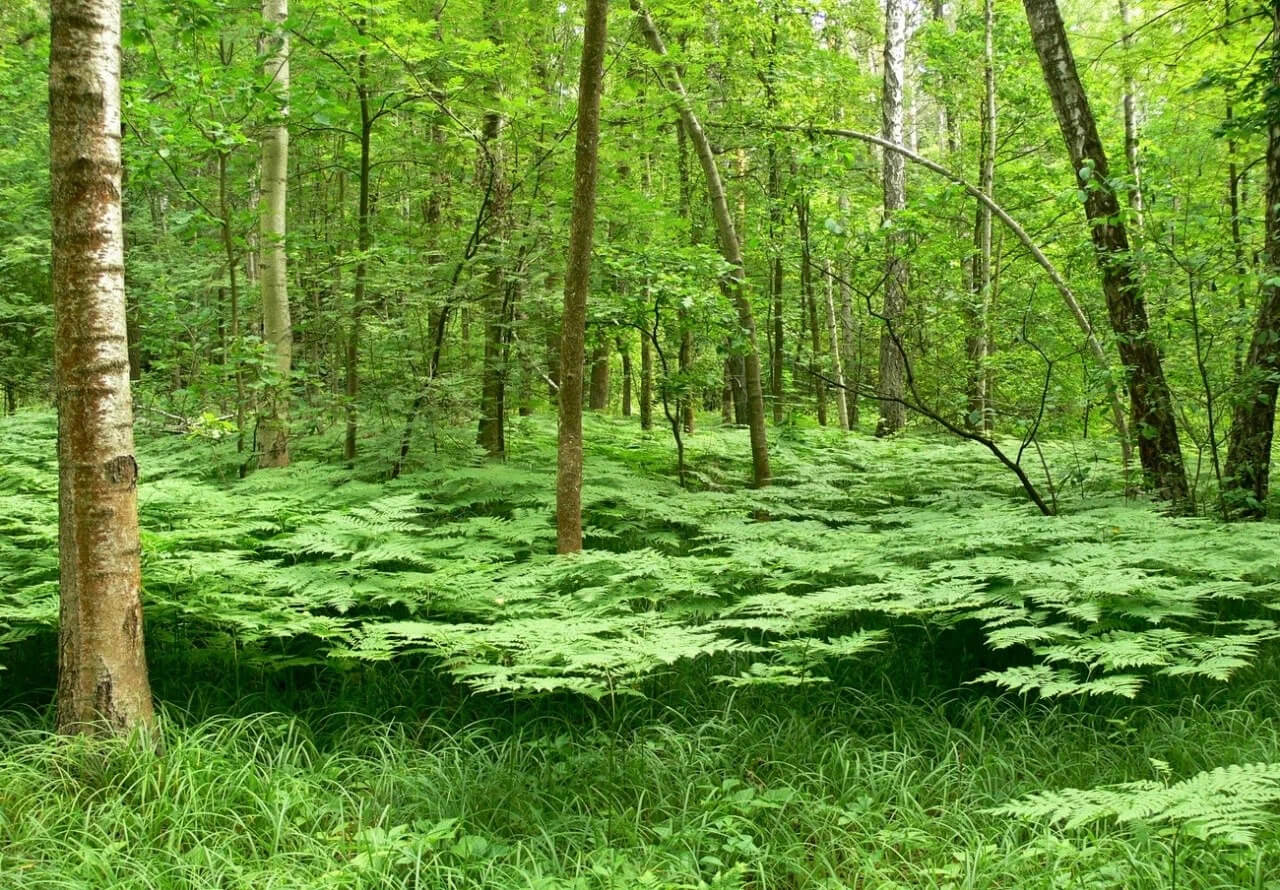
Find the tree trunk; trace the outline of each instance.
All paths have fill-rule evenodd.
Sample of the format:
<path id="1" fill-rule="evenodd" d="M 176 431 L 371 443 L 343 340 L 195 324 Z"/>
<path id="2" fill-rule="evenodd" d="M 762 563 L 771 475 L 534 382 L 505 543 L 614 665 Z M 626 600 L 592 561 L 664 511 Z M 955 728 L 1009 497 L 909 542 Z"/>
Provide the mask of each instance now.
<path id="1" fill-rule="evenodd" d="M 749 425 L 751 420 L 750 413 L 750 401 L 745 380 L 746 378 L 745 357 L 741 355 L 732 355 L 729 360 L 729 376 L 734 412 L 734 422 L 740 426 Z"/>
<path id="2" fill-rule="evenodd" d="M 1110 186 L 1110 171 L 1089 103 L 1081 85 L 1056 0 L 1023 0 L 1042 70 L 1077 177 L 1078 187 L 1086 192 L 1085 204 L 1112 327 L 1116 335 L 1130 394 L 1132 426 L 1138 437 L 1139 454 L 1146 483 L 1154 487 L 1160 497 L 1180 504 L 1187 499 L 1188 493 L 1171 394 L 1164 376 L 1160 354 L 1150 334 L 1147 313 L 1116 195 Z"/>
<path id="3" fill-rule="evenodd" d="M 1268 132 L 1265 237 L 1265 261 L 1269 271 L 1264 277 L 1262 300 L 1241 379 L 1242 393 L 1235 407 L 1230 435 L 1224 484 L 1229 490 L 1228 500 L 1232 511 L 1244 517 L 1261 518 L 1265 515 L 1280 366 L 1280 286 L 1276 282 L 1280 272 L 1280 221 L 1276 218 L 1280 202 L 1280 113 L 1268 106 Z M 1280 90 L 1280 32 L 1273 30 L 1270 74 L 1272 91 Z M 1274 26 L 1280 29 L 1280 2 L 1272 8 Z"/>
<path id="4" fill-rule="evenodd" d="M 119 734 L 151 722 L 153 712 L 143 641 L 136 483 L 138 471 L 134 450 L 124 294 L 120 132 L 120 5 L 118 0 L 52 0 L 49 93 L 53 297 L 55 316 L 55 355 L 59 425 L 59 622 L 57 724 L 62 732 Z"/>
<path id="5" fill-rule="evenodd" d="M 897 152 L 883 151 L 883 184 L 884 220 L 887 228 L 883 313 L 886 328 L 881 334 L 878 391 L 880 405 L 876 436 L 887 436 L 901 431 L 906 423 L 905 394 L 905 358 L 899 345 L 906 341 L 899 327 L 906 311 L 908 274 L 903 236 L 893 230 L 893 217 L 896 212 L 905 208 L 905 160 Z M 882 109 L 882 139 L 901 146 L 904 138 L 903 93 L 905 74 L 906 10 L 904 0 L 887 0 L 884 51 Z"/>
<path id="6" fill-rule="evenodd" d="M 677 119 L 676 125 L 677 141 L 677 169 L 679 181 L 679 202 L 681 216 L 689 222 L 691 243 L 697 245 L 701 241 L 700 227 L 693 218 L 692 197 L 692 186 L 688 164 L 688 139 L 683 119 Z M 682 378 L 686 379 L 692 366 L 693 344 L 692 332 L 687 325 L 687 312 L 681 304 L 678 309 L 680 340 L 678 354 L 678 368 Z M 678 398 L 678 410 L 684 430 L 691 433 L 695 422 L 695 410 L 692 395 L 687 393 Z"/>
<path id="7" fill-rule="evenodd" d="M 1131 182 L 1128 191 L 1128 199 L 1133 218 L 1135 230 L 1141 235 L 1144 225 L 1144 211 L 1141 170 L 1139 155 L 1139 132 L 1136 83 L 1132 70 L 1132 41 L 1129 29 L 1129 12 L 1126 0 L 1118 0 L 1122 31 L 1122 44 L 1124 51 L 1124 89 L 1122 102 L 1124 122 L 1126 161 Z"/>
<path id="8" fill-rule="evenodd" d="M 747 353 L 744 357 L 744 370 L 746 397 L 749 404 L 749 420 L 754 484 L 758 487 L 769 485 L 770 475 L 768 448 L 755 321 L 744 283 L 745 270 L 741 248 L 726 198 L 723 184 L 710 142 L 693 110 L 681 78 L 670 63 L 664 44 L 648 12 L 639 0 L 631 0 L 631 7 L 637 14 L 640 27 L 652 51 L 662 58 L 667 83 L 674 96 L 680 115 L 703 169 L 723 257 L 732 269 L 727 286 L 737 310 L 738 321 L 747 342 Z"/>
<path id="9" fill-rule="evenodd" d="M 641 429 L 646 430 L 652 429 L 653 383 L 652 347 L 647 336 L 641 336 L 641 370 L 640 393 L 640 409 Z"/>
<path id="10" fill-rule="evenodd" d="M 968 407 L 964 425 L 971 430 L 990 431 L 992 419 L 987 404 L 987 387 L 988 323 L 991 302 L 993 221 L 990 206 L 978 201 L 973 236 L 975 250 L 972 261 L 969 329 L 966 339 L 966 348 L 969 364 L 967 387 Z M 978 190 L 993 199 L 997 131 L 993 33 L 994 23 L 993 8 L 994 0 L 984 0 L 984 93 L 981 111 Z"/>
<path id="11" fill-rule="evenodd" d="M 287 168 L 289 137 L 287 124 L 289 79 L 289 40 L 284 25 L 287 18 L 287 0 L 263 0 L 263 17 L 266 30 L 264 49 L 269 49 L 265 64 L 265 73 L 278 103 L 273 111 L 278 117 L 263 135 L 261 169 L 261 289 L 265 340 L 281 379 L 266 389 L 263 410 L 259 413 L 257 435 L 260 467 L 281 467 L 289 464 L 288 418 L 289 414 L 289 376 L 292 365 L 292 329 L 287 290 L 286 250 Z"/>
<path id="12" fill-rule="evenodd" d="M 802 308 L 808 311 L 811 344 L 810 375 L 815 395 L 817 419 L 820 426 L 827 426 L 827 406 L 825 382 L 822 377 L 820 364 L 822 352 L 818 309 L 812 278 L 812 259 L 809 226 L 809 208 L 807 195 L 803 195 L 797 205 L 797 215 L 799 224 L 801 245 L 801 265 L 800 276 L 802 300 Z"/>
<path id="13" fill-rule="evenodd" d="M 562 323 L 558 448 L 557 453 L 557 549 L 559 553 L 579 552 L 582 547 L 581 495 L 583 463 L 582 402 L 585 325 L 595 218 L 600 100 L 607 30 L 608 0 L 586 0 L 584 42 L 580 67 L 572 213 Z M 642 416 L 645 412 L 646 400 L 642 393 Z"/>
<path id="14" fill-rule="evenodd" d="M 360 155 L 358 181 L 357 258 L 354 274 L 355 281 L 350 323 L 346 345 L 346 426 L 344 444 L 344 459 L 349 463 L 354 461 L 357 451 L 358 414 L 357 405 L 359 386 L 358 364 L 362 319 L 366 301 L 367 255 L 371 245 L 370 222 L 370 160 L 372 120 L 367 80 L 367 54 L 362 50 L 358 57 L 358 71 L 357 92 L 360 114 Z M 363 24 L 358 29 L 363 35 Z"/>
<path id="15" fill-rule="evenodd" d="M 629 344 L 620 336 L 616 342 L 622 365 L 622 416 L 627 417 L 632 416 L 632 364 Z"/>
<path id="16" fill-rule="evenodd" d="M 610 393 L 610 351 L 608 341 L 601 340 L 595 344 L 592 352 L 588 404 L 590 410 L 598 412 L 607 410 Z"/>
<path id="17" fill-rule="evenodd" d="M 505 455 L 505 344 L 507 335 L 509 303 L 504 271 L 500 262 L 495 262 L 488 274 L 488 292 L 484 301 L 485 318 L 482 375 L 477 442 L 491 458 Z M 500 83 L 496 74 L 489 81 L 486 98 L 490 106 L 485 116 L 482 138 L 480 177 L 487 177 L 491 203 L 490 223 L 493 234 L 487 242 L 500 248 L 504 242 L 508 211 L 508 185 L 506 181 L 505 160 L 500 141 L 505 121 L 498 105 L 501 100 Z M 502 24 L 496 4 L 490 3 L 486 6 L 490 39 L 498 46 L 502 41 Z"/>
<path id="18" fill-rule="evenodd" d="M 781 424 L 784 416 L 784 371 L 785 357 L 783 299 L 784 271 L 781 244 L 784 234 L 784 209 L 780 168 L 775 141 L 771 138 L 767 149 L 770 252 L 772 256 L 769 289 L 771 304 L 772 325 L 770 377 L 773 422 Z M 765 81 L 767 110 L 771 118 L 776 110 L 776 65 L 779 18 L 776 12 L 770 34 L 770 52 Z"/>
<path id="19" fill-rule="evenodd" d="M 842 430 L 850 430 L 850 424 L 847 403 L 844 397 L 846 386 L 840 344 L 840 329 L 837 321 L 834 297 L 834 283 L 829 260 L 824 260 L 823 264 L 826 319 L 826 328 L 828 333 L 829 355 L 832 376 L 835 386 L 834 394 L 840 426 Z"/>

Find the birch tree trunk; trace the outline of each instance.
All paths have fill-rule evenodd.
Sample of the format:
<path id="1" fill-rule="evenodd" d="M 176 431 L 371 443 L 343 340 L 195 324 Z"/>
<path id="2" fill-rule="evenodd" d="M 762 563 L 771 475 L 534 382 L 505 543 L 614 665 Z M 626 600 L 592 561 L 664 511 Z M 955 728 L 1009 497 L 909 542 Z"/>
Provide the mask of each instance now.
<path id="1" fill-rule="evenodd" d="M 49 75 L 50 154 L 56 375 L 58 408 L 60 620 L 59 624 L 57 725 L 64 732 L 112 734 L 150 723 L 153 711 L 143 641 L 136 489 L 138 470 L 134 452 L 124 290 L 120 134 L 120 0 L 52 0 Z"/>
<path id="2" fill-rule="evenodd" d="M 582 403 L 586 317 L 595 219 L 600 103 L 603 75 L 603 58 L 607 35 L 608 0 L 586 0 L 584 41 L 578 88 L 578 119 L 575 146 L 574 185 L 569 246 L 567 262 L 560 353 L 561 361 L 557 463 L 557 550 L 561 553 L 578 552 L 582 547 L 581 494 L 583 464 Z M 642 393 L 642 416 L 648 412 L 648 393 Z"/>
<path id="3" fill-rule="evenodd" d="M 670 63 L 665 46 L 648 11 L 639 0 L 631 0 L 631 7 L 636 13 L 640 27 L 652 51 L 661 59 L 666 82 L 673 95 L 680 115 L 703 169 L 723 257 L 731 268 L 727 289 L 737 309 L 738 321 L 748 345 L 743 361 L 753 468 L 753 482 L 758 488 L 770 484 L 770 470 L 759 357 L 754 316 L 744 285 L 745 270 L 741 248 L 710 141 L 693 110 L 681 78 Z"/>
<path id="4" fill-rule="evenodd" d="M 902 403 L 905 393 L 905 358 L 899 345 L 906 341 L 898 328 L 906 312 L 908 271 L 904 253 L 905 243 L 901 235 L 892 230 L 894 213 L 905 208 L 905 160 L 895 152 L 883 151 L 882 177 L 885 226 L 890 228 L 886 241 L 883 315 L 886 327 L 881 336 L 878 392 L 880 403 L 876 436 L 886 436 L 899 432 L 906 424 L 906 409 Z M 882 138 L 896 145 L 904 142 L 903 95 L 905 70 L 906 15 L 905 0 L 887 0 L 884 51 L 882 106 Z"/>
<path id="5" fill-rule="evenodd" d="M 261 181 L 261 288 L 265 339 L 282 382 L 266 389 L 264 407 L 258 418 L 257 435 L 260 467 L 283 467 L 289 464 L 288 410 L 289 392 L 288 380 L 292 363 L 292 329 L 287 290 L 286 248 L 287 170 L 289 135 L 287 124 L 289 80 L 289 37 L 284 25 L 287 18 L 287 0 L 263 0 L 265 47 L 270 50 L 263 67 L 272 93 L 276 98 L 275 119 L 264 135 L 262 142 Z"/>
<path id="6" fill-rule="evenodd" d="M 1085 209 L 1090 225 L 1109 315 L 1127 377 L 1132 420 L 1145 480 L 1162 498 L 1177 503 L 1186 502 L 1188 491 L 1171 394 L 1164 376 L 1160 354 L 1152 338 L 1137 271 L 1115 193 L 1111 188 L 1109 167 L 1092 112 L 1078 75 L 1056 0 L 1023 0 L 1041 67 L 1077 177 L 1078 187 L 1085 192 Z"/>

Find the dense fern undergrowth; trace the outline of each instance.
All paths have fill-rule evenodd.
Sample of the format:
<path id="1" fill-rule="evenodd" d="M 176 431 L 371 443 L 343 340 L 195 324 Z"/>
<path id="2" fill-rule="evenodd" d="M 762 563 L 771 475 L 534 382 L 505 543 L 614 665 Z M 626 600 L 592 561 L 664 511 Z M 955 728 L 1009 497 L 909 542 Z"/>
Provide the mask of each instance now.
<path id="1" fill-rule="evenodd" d="M 690 438 L 690 489 L 673 484 L 670 442 L 622 420 L 590 419 L 584 509 L 587 551 L 572 559 L 553 555 L 554 427 L 544 418 L 521 419 L 504 465 L 480 461 L 464 433 L 438 429 L 414 468 L 386 482 L 393 442 L 370 441 L 353 469 L 318 459 L 334 451 L 332 429 L 298 441 L 295 467 L 240 477 L 232 441 L 157 435 L 140 438 L 143 564 L 152 677 L 166 711 L 164 755 L 51 742 L 48 709 L 56 602 L 56 483 L 53 418 L 29 412 L 0 421 L 0 680 L 8 702 L 0 767 L 0 886 L 43 887 L 1280 887 L 1280 771 L 1273 669 L 1280 535 L 1275 526 L 1171 518 L 1122 497 L 1116 466 L 1086 443 L 1059 443 L 1045 450 L 1062 515 L 1046 519 L 1023 501 L 1017 483 L 977 447 L 926 438 L 881 441 L 823 430 L 781 429 L 772 443 L 776 485 L 749 491 L 744 430 L 705 429 Z"/>

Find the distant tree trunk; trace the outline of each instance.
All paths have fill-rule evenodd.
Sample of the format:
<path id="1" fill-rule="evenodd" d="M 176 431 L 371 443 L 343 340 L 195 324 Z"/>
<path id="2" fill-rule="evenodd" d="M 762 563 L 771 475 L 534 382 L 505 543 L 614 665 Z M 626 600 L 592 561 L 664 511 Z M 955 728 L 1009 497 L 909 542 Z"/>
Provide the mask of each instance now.
<path id="1" fill-rule="evenodd" d="M 726 356 L 722 364 L 722 381 L 720 406 L 722 423 L 727 426 L 735 423 L 734 404 L 734 398 L 732 380 L 733 370 L 731 357 Z"/>
<path id="2" fill-rule="evenodd" d="M 652 429 L 653 387 L 653 373 L 652 348 L 648 337 L 641 336 L 641 370 L 640 393 L 640 409 L 641 429 L 646 430 Z"/>
<path id="3" fill-rule="evenodd" d="M 559 553 L 579 552 L 582 548 L 581 491 L 583 466 L 582 402 L 586 317 L 595 217 L 598 164 L 598 140 L 604 52 L 607 38 L 608 0 L 585 0 L 583 50 L 580 65 L 572 211 L 562 324 L 557 475 L 557 549 Z"/>
<path id="4" fill-rule="evenodd" d="M 1277 215 L 1280 204 L 1280 113 L 1274 107 L 1274 95 L 1267 105 L 1268 132 L 1265 235 L 1265 262 L 1268 269 L 1262 291 L 1262 300 L 1241 379 L 1242 392 L 1234 410 L 1227 457 L 1224 484 L 1229 490 L 1230 507 L 1240 516 L 1259 519 L 1265 515 L 1280 369 L 1280 286 L 1276 282 L 1280 272 L 1280 220 Z M 1272 30 L 1270 85 L 1273 94 L 1280 89 L 1280 32 Z M 1280 2 L 1272 6 L 1273 27 L 1280 29 Z"/>
<path id="5" fill-rule="evenodd" d="M 1125 72 L 1124 77 L 1123 107 L 1126 161 L 1131 184 L 1128 190 L 1128 199 L 1135 228 L 1140 235 L 1144 226 L 1144 211 L 1141 169 L 1139 155 L 1139 128 L 1137 104 L 1137 87 L 1132 71 L 1132 40 L 1129 29 L 1129 12 L 1126 0 L 1119 0 L 1118 5 L 1121 22 Z"/>
<path id="6" fill-rule="evenodd" d="M 592 355 L 589 396 L 589 408 L 593 411 L 605 411 L 608 406 L 610 391 L 610 351 L 608 342 L 602 339 L 595 344 Z"/>
<path id="7" fill-rule="evenodd" d="M 52 0 L 49 75 L 50 154 L 56 382 L 59 423 L 59 616 L 57 726 L 64 733 L 117 734 L 152 722 L 153 708 L 144 653 L 137 511 L 137 466 L 134 450 L 124 294 L 120 132 L 120 0 Z"/>
<path id="8" fill-rule="evenodd" d="M 257 434 L 260 467 L 281 467 L 289 464 L 289 393 L 288 378 L 292 365 L 292 329 L 287 290 L 286 250 L 287 170 L 289 135 L 287 124 L 289 79 L 289 39 L 284 24 L 287 19 L 287 0 L 263 0 L 264 50 L 268 50 L 264 68 L 271 90 L 278 103 L 273 112 L 280 117 L 267 128 L 262 140 L 261 181 L 261 288 L 265 339 L 282 382 L 267 389 L 258 421 Z"/>
<path id="9" fill-rule="evenodd" d="M 632 364 L 629 344 L 620 336 L 617 341 L 617 347 L 620 355 L 622 367 L 622 415 L 629 418 L 632 414 Z"/>
<path id="10" fill-rule="evenodd" d="M 841 356 L 840 339 L 840 328 L 837 321 L 834 297 L 834 286 L 830 261 L 824 259 L 823 264 L 826 319 L 826 329 L 828 333 L 829 355 L 832 376 L 835 386 L 834 394 L 841 430 L 850 430 L 850 421 L 846 400 L 842 397 L 846 391 L 846 384 Z"/>
<path id="11" fill-rule="evenodd" d="M 357 256 L 354 274 L 354 290 L 350 322 L 346 345 L 346 426 L 344 442 L 344 459 L 349 463 L 353 462 L 357 453 L 359 373 L 358 367 L 361 330 L 366 301 L 368 251 L 371 245 L 370 214 L 370 157 L 373 120 L 370 108 L 367 74 L 367 54 L 362 49 L 357 58 L 358 77 L 356 86 L 360 115 L 360 156 L 358 178 Z M 357 29 L 362 35 L 365 27 L 362 23 Z"/>
<path id="12" fill-rule="evenodd" d="M 692 187 L 688 162 L 688 139 L 683 119 L 677 119 L 676 125 L 677 139 L 677 162 L 679 182 L 680 215 L 689 222 L 691 243 L 696 245 L 701 241 L 700 226 L 694 222 L 692 204 Z M 694 343 L 691 331 L 688 327 L 686 311 L 682 304 L 678 309 L 680 332 L 680 341 L 678 353 L 678 368 L 681 376 L 686 378 L 692 367 Z M 691 394 L 687 393 L 677 399 L 678 409 L 684 431 L 692 433 L 695 421 L 695 408 Z"/>
<path id="13" fill-rule="evenodd" d="M 750 402 L 746 382 L 746 358 L 742 355 L 732 355 L 729 360 L 730 373 L 729 377 L 734 410 L 734 422 L 740 426 L 747 426 L 751 423 Z"/>
<path id="14" fill-rule="evenodd" d="M 16 386 L 12 380 L 6 380 L 3 385 L 4 393 L 5 415 L 11 415 L 15 414 L 17 409 Z"/>
<path id="15" fill-rule="evenodd" d="M 674 97 L 680 114 L 703 168 L 718 234 L 722 255 L 732 269 L 727 287 L 737 310 L 739 324 L 746 339 L 748 352 L 744 357 L 744 370 L 746 397 L 749 404 L 749 419 L 754 485 L 760 487 L 768 485 L 770 478 L 769 458 L 755 320 L 744 284 L 745 270 L 741 248 L 726 198 L 723 184 L 710 142 L 693 110 L 681 78 L 670 63 L 665 46 L 648 12 L 639 0 L 631 0 L 631 7 L 637 14 L 640 26 L 652 51 L 662 58 L 667 83 Z"/>
<path id="16" fill-rule="evenodd" d="M 968 410 L 964 423 L 970 430 L 991 430 L 991 418 L 987 402 L 987 361 L 989 336 L 988 323 L 991 302 L 993 221 L 990 206 L 978 201 L 973 237 L 975 250 L 972 261 L 970 314 L 966 344 L 969 366 L 967 386 Z M 994 27 L 993 0 L 984 0 L 984 94 L 981 112 L 978 190 L 993 199 L 997 130 L 993 31 Z"/>
<path id="17" fill-rule="evenodd" d="M 482 375 L 477 442 L 491 458 L 505 455 L 505 358 L 510 308 L 509 290 L 501 262 L 495 261 L 489 272 L 484 307 L 485 318 Z M 480 173 L 491 196 L 490 226 L 491 230 L 490 244 L 501 247 L 505 239 L 509 206 L 504 154 L 501 142 L 504 119 L 499 106 L 502 92 L 497 74 L 489 79 L 486 97 L 489 106 L 484 119 L 480 165 Z M 502 43 L 502 24 L 496 4 L 488 3 L 486 12 L 491 40 L 496 44 Z"/>
<path id="18" fill-rule="evenodd" d="M 784 416 L 784 367 L 785 361 L 783 289 L 784 283 L 784 269 L 780 241 L 784 237 L 785 219 L 780 168 L 775 140 L 771 139 L 767 149 L 770 252 L 772 256 L 769 286 L 772 321 L 772 349 L 770 365 L 771 378 L 772 414 L 774 423 L 781 424 Z M 775 13 L 770 33 L 770 56 L 765 78 L 766 106 L 771 116 L 776 109 L 776 64 L 779 16 Z"/>
<path id="19" fill-rule="evenodd" d="M 1110 186 L 1110 171 L 1089 103 L 1081 85 L 1056 0 L 1023 0 L 1042 70 L 1077 177 L 1078 187 L 1086 192 L 1085 204 L 1112 327 L 1116 335 L 1130 393 L 1132 426 L 1138 437 L 1139 454 L 1146 482 L 1163 498 L 1180 504 L 1186 501 L 1188 492 L 1171 394 L 1164 376 L 1160 354 L 1150 334 L 1147 313 L 1116 195 Z"/>
<path id="20" fill-rule="evenodd" d="M 895 152 L 883 151 L 883 192 L 885 224 L 891 228 L 887 237 L 883 311 L 886 328 L 881 334 L 878 390 L 880 405 L 876 436 L 886 436 L 899 432 L 906 424 L 906 410 L 902 401 L 905 395 L 905 358 L 899 345 L 906 341 L 900 329 L 890 332 L 889 326 L 899 327 L 906 312 L 908 273 L 903 236 L 892 229 L 895 212 L 905 209 L 905 160 Z M 903 144 L 904 131 L 903 110 L 903 91 L 905 75 L 906 14 L 905 0 L 887 0 L 884 51 L 882 108 L 882 138 L 897 145 Z"/>
<path id="21" fill-rule="evenodd" d="M 825 382 L 820 375 L 821 369 L 820 365 L 822 353 L 819 317 L 812 279 L 812 259 L 809 226 L 809 216 L 808 195 L 803 195 L 797 204 L 797 214 L 801 246 L 801 266 L 800 277 L 803 306 L 808 311 L 811 344 L 810 377 L 814 389 L 817 419 L 820 426 L 827 426 L 827 406 Z"/>
<path id="22" fill-rule="evenodd" d="M 849 385 L 842 393 L 846 406 L 850 429 L 857 428 L 860 420 L 858 389 L 862 382 L 861 343 L 861 322 L 855 322 L 851 291 L 848 281 L 849 271 L 842 261 L 838 266 L 840 302 L 840 349 L 846 381 Z M 842 216 L 848 213 L 849 205 L 847 196 L 841 195 L 838 201 L 838 207 Z"/>

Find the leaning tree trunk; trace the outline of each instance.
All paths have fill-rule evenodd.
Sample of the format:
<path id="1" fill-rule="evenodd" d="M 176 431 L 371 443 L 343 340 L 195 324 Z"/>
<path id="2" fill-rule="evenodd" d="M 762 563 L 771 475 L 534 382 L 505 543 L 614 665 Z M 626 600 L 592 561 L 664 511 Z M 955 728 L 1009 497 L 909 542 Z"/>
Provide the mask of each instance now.
<path id="1" fill-rule="evenodd" d="M 731 268 L 727 288 L 737 309 L 738 322 L 747 342 L 744 373 L 753 466 L 753 482 L 758 487 L 769 485 L 770 478 L 769 458 L 755 320 L 744 282 L 745 271 L 742 252 L 711 143 L 694 112 L 680 76 L 671 64 L 664 44 L 648 11 L 639 0 L 631 0 L 631 8 L 636 12 L 640 27 L 652 51 L 661 58 L 666 81 L 674 97 L 680 115 L 703 169 L 723 257 Z"/>
<path id="2" fill-rule="evenodd" d="M 557 510 L 557 549 L 559 553 L 578 552 L 582 547 L 581 494 L 583 463 L 582 405 L 586 313 L 595 218 L 600 98 L 603 76 L 603 58 L 606 41 L 608 0 L 586 0 L 584 41 L 578 89 L 578 117 L 575 148 L 574 188 L 562 323 L 556 506 Z M 647 394 L 642 394 L 642 416 L 647 413 Z"/>
<path id="3" fill-rule="evenodd" d="M 1280 285 L 1276 284 L 1280 271 L 1280 222 L 1277 218 L 1277 208 L 1280 204 L 1280 113 L 1268 105 L 1268 132 L 1265 237 L 1265 260 L 1271 271 L 1264 278 L 1262 301 L 1241 380 L 1243 392 L 1235 407 L 1229 443 L 1224 484 L 1231 490 L 1232 507 L 1241 517 L 1262 518 L 1269 486 L 1269 469 L 1276 410 L 1275 405 L 1280 377 Z M 1280 32 L 1273 31 L 1271 54 L 1271 90 L 1280 90 Z M 1276 27 L 1280 29 L 1280 2 L 1272 6 Z"/>
<path id="4" fill-rule="evenodd" d="M 1078 75 L 1056 0 L 1023 0 L 1041 67 L 1077 177 L 1078 187 L 1085 192 L 1085 210 L 1089 221 L 1110 318 L 1126 372 L 1131 405 L 1132 426 L 1138 437 L 1139 455 L 1146 481 L 1165 499 L 1178 503 L 1186 501 L 1188 492 L 1171 394 L 1164 376 L 1160 353 L 1150 334 L 1147 313 L 1116 194 L 1111 187 L 1108 161 L 1097 131 L 1095 120 Z"/>
<path id="5" fill-rule="evenodd" d="M 901 330 L 889 330 L 899 326 L 906 310 L 908 270 L 904 253 L 906 246 L 903 236 L 893 230 L 893 216 L 905 207 L 905 161 L 899 154 L 886 150 L 883 154 L 883 185 L 884 219 L 889 231 L 886 244 L 883 310 L 885 329 L 881 334 L 878 391 L 880 410 L 876 436 L 893 435 L 904 428 L 906 420 L 905 398 L 906 360 L 901 348 L 905 340 Z M 905 73 L 906 12 L 904 0 L 887 0 L 884 51 L 882 109 L 882 139 L 901 146 L 904 137 L 903 92 Z"/>
<path id="6" fill-rule="evenodd" d="M 139 474 L 134 452 L 124 289 L 121 199 L 120 100 L 120 0 L 52 0 L 49 93 L 53 287 L 58 418 L 60 619 L 59 623 L 57 725 L 64 732 L 115 734 L 150 722 L 153 714 L 143 642 L 136 485 Z"/>
<path id="7" fill-rule="evenodd" d="M 281 379 L 268 388 L 262 411 L 258 417 L 257 435 L 260 467 L 283 467 L 289 464 L 288 413 L 289 386 L 288 379 L 292 364 L 292 329 L 287 290 L 285 237 L 286 233 L 288 133 L 289 41 L 285 26 L 288 0 L 263 0 L 266 47 L 270 49 L 265 62 L 265 73 L 277 102 L 273 112 L 276 117 L 263 136 L 261 170 L 261 288 L 265 339 Z"/>

